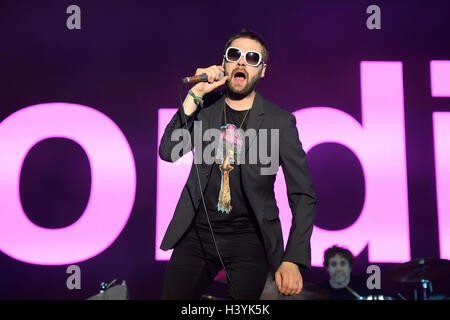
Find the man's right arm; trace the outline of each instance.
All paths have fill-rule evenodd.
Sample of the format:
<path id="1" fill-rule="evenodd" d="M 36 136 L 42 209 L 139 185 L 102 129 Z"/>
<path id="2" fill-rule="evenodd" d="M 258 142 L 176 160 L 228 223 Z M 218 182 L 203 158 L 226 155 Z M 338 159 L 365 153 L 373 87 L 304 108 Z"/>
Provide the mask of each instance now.
<path id="1" fill-rule="evenodd" d="M 161 159 L 170 162 L 174 162 L 193 149 L 194 145 L 194 137 L 192 133 L 194 122 L 197 117 L 199 109 L 192 96 L 188 94 L 183 103 L 183 109 L 184 113 L 179 109 L 172 118 L 165 130 L 159 147 L 159 154 Z M 224 71 L 223 67 L 219 66 L 212 66 L 203 70 L 202 68 L 196 70 L 196 75 L 207 73 L 208 78 L 208 82 L 199 82 L 190 89 L 197 97 L 202 98 L 206 94 L 225 83 L 228 77 L 224 76 L 220 81 L 220 71 Z M 174 148 L 178 148 L 181 150 L 176 149 L 174 154 Z"/>
<path id="2" fill-rule="evenodd" d="M 175 114 L 167 126 L 162 137 L 159 147 L 159 155 L 161 159 L 169 162 L 173 162 L 177 160 L 193 148 L 193 133 L 192 135 L 194 121 L 196 118 L 196 114 L 198 110 L 193 98 L 191 95 L 187 95 L 183 103 L 184 116 L 180 108 Z M 181 143 L 182 148 L 178 154 L 174 156 L 172 151 Z M 186 145 L 190 142 L 190 146 Z"/>

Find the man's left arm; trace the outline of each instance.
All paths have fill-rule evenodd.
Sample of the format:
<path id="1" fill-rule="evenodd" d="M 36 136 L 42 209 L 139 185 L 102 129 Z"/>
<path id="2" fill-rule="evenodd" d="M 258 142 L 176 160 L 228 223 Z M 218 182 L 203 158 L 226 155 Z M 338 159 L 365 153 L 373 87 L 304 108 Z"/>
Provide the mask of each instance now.
<path id="1" fill-rule="evenodd" d="M 297 281 L 302 282 L 299 268 L 309 269 L 311 265 L 311 255 L 310 240 L 314 224 L 316 198 L 314 188 L 312 183 L 305 153 L 299 140 L 295 117 L 291 114 L 286 124 L 280 131 L 280 143 L 279 147 L 280 161 L 283 171 L 286 183 L 289 205 L 291 209 L 293 217 L 287 244 L 283 257 L 283 261 L 277 272 L 276 278 L 278 278 L 277 284 L 281 293 L 288 294 L 293 294 L 292 287 Z M 301 282 L 298 289 L 294 291 L 297 293 L 301 290 L 302 284 Z M 286 282 L 283 278 L 287 278 Z"/>

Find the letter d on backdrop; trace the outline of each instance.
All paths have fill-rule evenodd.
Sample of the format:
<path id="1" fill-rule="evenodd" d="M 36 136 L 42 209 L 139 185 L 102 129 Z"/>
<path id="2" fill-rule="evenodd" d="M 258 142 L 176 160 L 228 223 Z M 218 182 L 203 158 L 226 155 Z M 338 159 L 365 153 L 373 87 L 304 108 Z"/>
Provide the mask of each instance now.
<path id="1" fill-rule="evenodd" d="M 323 261 L 323 251 L 334 244 L 346 245 L 356 256 L 368 245 L 369 262 L 402 262 L 410 260 L 409 216 L 408 207 L 403 95 L 402 62 L 372 62 L 362 61 L 360 65 L 361 79 L 362 120 L 361 124 L 346 113 L 336 109 L 327 107 L 312 107 L 295 112 L 299 126 L 299 133 L 306 152 L 321 143 L 339 143 L 351 149 L 359 160 L 363 169 L 366 188 L 363 208 L 358 219 L 346 229 L 331 231 L 315 227 L 312 236 L 312 265 L 321 265 Z"/>

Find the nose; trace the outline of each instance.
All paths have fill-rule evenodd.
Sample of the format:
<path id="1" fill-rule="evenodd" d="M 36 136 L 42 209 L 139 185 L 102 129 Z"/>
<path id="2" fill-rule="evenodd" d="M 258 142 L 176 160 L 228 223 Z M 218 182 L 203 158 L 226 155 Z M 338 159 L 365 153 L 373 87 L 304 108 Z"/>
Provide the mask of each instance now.
<path id="1" fill-rule="evenodd" d="M 343 268 L 339 266 L 336 266 L 334 270 L 336 271 L 334 272 L 342 272 L 343 270 Z"/>
<path id="2" fill-rule="evenodd" d="M 245 66 L 246 65 L 245 61 L 245 57 L 243 54 L 239 60 L 238 59 L 237 65 L 241 66 Z"/>

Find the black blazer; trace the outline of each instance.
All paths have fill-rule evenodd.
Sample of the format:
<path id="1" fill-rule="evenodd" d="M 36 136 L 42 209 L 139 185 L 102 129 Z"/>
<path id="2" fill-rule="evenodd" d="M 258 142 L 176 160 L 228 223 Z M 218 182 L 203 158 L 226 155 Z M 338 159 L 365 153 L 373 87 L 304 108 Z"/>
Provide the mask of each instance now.
<path id="1" fill-rule="evenodd" d="M 290 113 L 278 107 L 265 99 L 257 91 L 252 108 L 248 115 L 247 129 L 254 128 L 257 133 L 259 129 L 279 129 L 279 163 L 282 167 L 286 183 L 289 203 L 293 217 L 287 245 L 285 252 L 278 208 L 274 193 L 274 185 L 276 174 L 270 175 L 260 175 L 260 167 L 269 167 L 259 163 L 251 165 L 248 161 L 240 165 L 244 190 L 255 213 L 257 222 L 263 237 L 265 248 L 271 271 L 275 273 L 282 261 L 289 261 L 297 264 L 302 268 L 310 268 L 311 264 L 310 239 L 314 223 L 316 199 L 315 192 L 311 181 L 305 153 L 299 140 L 295 117 Z M 187 230 L 190 225 L 201 202 L 201 197 L 195 168 L 193 164 L 188 179 L 182 192 L 172 219 L 164 236 L 160 249 L 165 250 L 173 248 Z M 225 97 L 224 92 L 215 92 L 204 96 L 204 107 L 195 111 L 187 121 L 187 126 L 190 132 L 194 132 L 194 121 L 201 121 L 203 132 L 209 128 L 215 128 L 219 129 L 221 125 Z M 176 129 L 185 127 L 184 117 L 179 109 L 166 128 L 160 143 L 159 152 L 161 159 L 172 162 L 178 159 L 171 159 L 172 148 L 180 142 L 171 140 L 172 132 Z M 204 193 L 213 166 L 203 163 L 198 165 L 201 184 Z M 245 151 L 248 158 L 249 146 L 258 139 L 254 139 L 245 145 Z M 194 146 L 194 138 L 192 133 L 192 146 Z M 182 150 L 179 155 L 184 155 Z"/>

